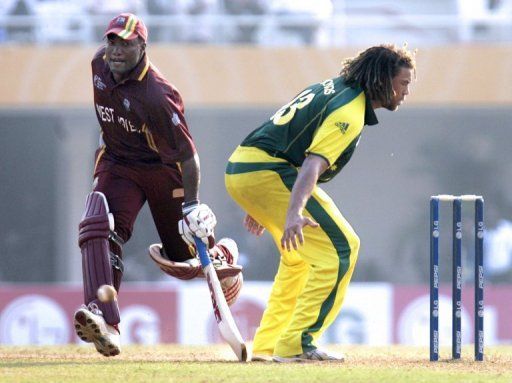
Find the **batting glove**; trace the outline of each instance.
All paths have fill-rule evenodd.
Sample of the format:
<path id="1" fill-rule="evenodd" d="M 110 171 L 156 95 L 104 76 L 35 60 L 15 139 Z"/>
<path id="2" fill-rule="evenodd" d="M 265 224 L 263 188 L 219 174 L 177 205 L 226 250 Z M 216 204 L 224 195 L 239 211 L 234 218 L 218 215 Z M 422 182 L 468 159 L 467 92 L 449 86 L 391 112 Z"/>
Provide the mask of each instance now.
<path id="1" fill-rule="evenodd" d="M 202 240 L 209 249 L 215 245 L 214 228 L 217 222 L 215 215 L 209 207 L 205 204 L 200 204 L 199 201 L 195 201 L 182 204 L 183 219 L 179 221 L 178 226 L 179 231 L 183 239 L 187 244 L 195 246 L 194 240 L 194 236 Z"/>

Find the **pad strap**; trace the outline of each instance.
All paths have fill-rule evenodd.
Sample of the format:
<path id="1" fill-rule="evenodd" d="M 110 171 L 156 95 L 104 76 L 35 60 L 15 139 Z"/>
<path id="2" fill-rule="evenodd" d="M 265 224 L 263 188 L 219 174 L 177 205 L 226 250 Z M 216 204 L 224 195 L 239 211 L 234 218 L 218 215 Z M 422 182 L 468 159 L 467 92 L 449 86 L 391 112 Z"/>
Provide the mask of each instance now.
<path id="1" fill-rule="evenodd" d="M 112 230 L 110 230 L 108 238 L 116 244 L 121 247 L 125 243 L 123 239 L 119 236 L 118 236 L 116 232 Z"/>
<path id="2" fill-rule="evenodd" d="M 110 260 L 112 267 L 122 273 L 124 273 L 124 264 L 122 260 L 119 256 L 114 253 L 110 251 L 109 253 L 110 257 Z"/>

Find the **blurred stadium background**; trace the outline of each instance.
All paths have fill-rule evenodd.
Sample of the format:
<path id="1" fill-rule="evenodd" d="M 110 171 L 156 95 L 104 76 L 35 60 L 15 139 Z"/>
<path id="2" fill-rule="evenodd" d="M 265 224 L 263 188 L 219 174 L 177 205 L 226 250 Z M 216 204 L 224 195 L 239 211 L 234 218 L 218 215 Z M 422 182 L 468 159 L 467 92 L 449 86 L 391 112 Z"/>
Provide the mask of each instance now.
<path id="1" fill-rule="evenodd" d="M 327 342 L 374 344 L 428 344 L 428 199 L 432 194 L 482 194 L 486 200 L 486 344 L 512 342 L 512 191 L 512 0 L 313 0 L 79 0 L 0 0 L 0 65 L 3 69 L 0 85 L 0 204 L 0 344 L 50 344 L 78 342 L 69 323 L 73 311 L 81 302 L 81 264 L 76 231 L 92 181 L 93 154 L 100 135 L 93 108 L 89 61 L 101 42 L 104 27 L 113 16 L 126 10 L 142 17 L 149 29 L 148 53 L 151 60 L 182 93 L 187 111 L 187 118 L 202 160 L 202 199 L 211 206 L 219 218 L 217 237 L 230 236 L 238 241 L 245 270 L 246 287 L 233 309 L 246 337 L 251 338 L 260 316 L 279 257 L 270 237 L 252 238 L 241 228 L 242 213 L 229 198 L 223 186 L 223 173 L 228 156 L 240 141 L 305 85 L 337 75 L 342 60 L 373 44 L 393 43 L 417 48 L 418 78 L 407 101 L 396 114 L 378 110 L 379 125 L 367 128 L 354 158 L 341 175 L 325 187 L 362 239 L 362 249 L 343 312 L 325 338 Z M 178 283 L 161 274 L 145 253 L 148 245 L 159 240 L 146 208 L 139 217 L 132 240 L 125 247 L 125 281 L 121 298 L 124 342 L 147 343 L 167 342 L 202 343 L 218 341 L 205 288 L 201 282 Z M 472 209 L 465 207 L 464 342 L 472 342 Z M 441 280 L 448 287 L 450 272 L 450 209 L 442 210 L 444 230 Z M 450 338 L 449 289 L 443 289 L 441 341 L 447 346 Z"/>

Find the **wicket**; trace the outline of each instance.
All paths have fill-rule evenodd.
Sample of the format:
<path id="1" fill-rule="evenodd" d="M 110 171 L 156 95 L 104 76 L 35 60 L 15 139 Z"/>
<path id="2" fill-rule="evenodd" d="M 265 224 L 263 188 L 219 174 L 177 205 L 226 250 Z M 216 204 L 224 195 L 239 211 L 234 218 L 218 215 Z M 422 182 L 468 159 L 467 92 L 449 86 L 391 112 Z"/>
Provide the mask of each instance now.
<path id="1" fill-rule="evenodd" d="M 430 197 L 430 361 L 437 361 L 439 357 L 439 238 L 440 234 L 439 217 L 440 202 L 451 202 L 453 207 L 452 250 L 452 359 L 460 359 L 462 338 L 461 332 L 462 294 L 462 202 L 475 202 L 475 256 L 474 279 L 475 283 L 474 302 L 475 307 L 474 318 L 474 356 L 476 361 L 483 361 L 484 345 L 484 332 L 483 325 L 484 317 L 483 254 L 484 224 L 484 200 L 482 196 L 470 195 L 455 196 L 451 195 L 439 195 Z"/>

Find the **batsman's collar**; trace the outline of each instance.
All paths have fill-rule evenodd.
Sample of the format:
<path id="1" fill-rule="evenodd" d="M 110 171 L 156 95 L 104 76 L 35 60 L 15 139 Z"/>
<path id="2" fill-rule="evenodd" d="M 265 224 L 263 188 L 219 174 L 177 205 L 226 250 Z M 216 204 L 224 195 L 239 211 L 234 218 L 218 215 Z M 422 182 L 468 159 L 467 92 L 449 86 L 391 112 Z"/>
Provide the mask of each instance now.
<path id="1" fill-rule="evenodd" d="M 142 20 L 135 15 L 130 13 L 121 13 L 121 14 L 113 18 L 110 22 L 103 37 L 113 33 L 125 40 L 132 40 L 138 37 L 142 38 L 144 42 L 147 42 L 148 32 L 146 27 Z"/>
<path id="2" fill-rule="evenodd" d="M 145 52 L 143 57 L 139 63 L 134 69 L 130 75 L 130 78 L 134 80 L 141 81 L 145 76 L 148 71 L 150 66 L 150 62 L 148 58 L 146 53 Z"/>
<path id="3" fill-rule="evenodd" d="M 132 71 L 129 76 L 130 79 L 140 81 L 144 78 L 150 66 L 150 62 L 148 58 L 146 53 L 145 52 L 143 57 L 139 63 Z"/>

